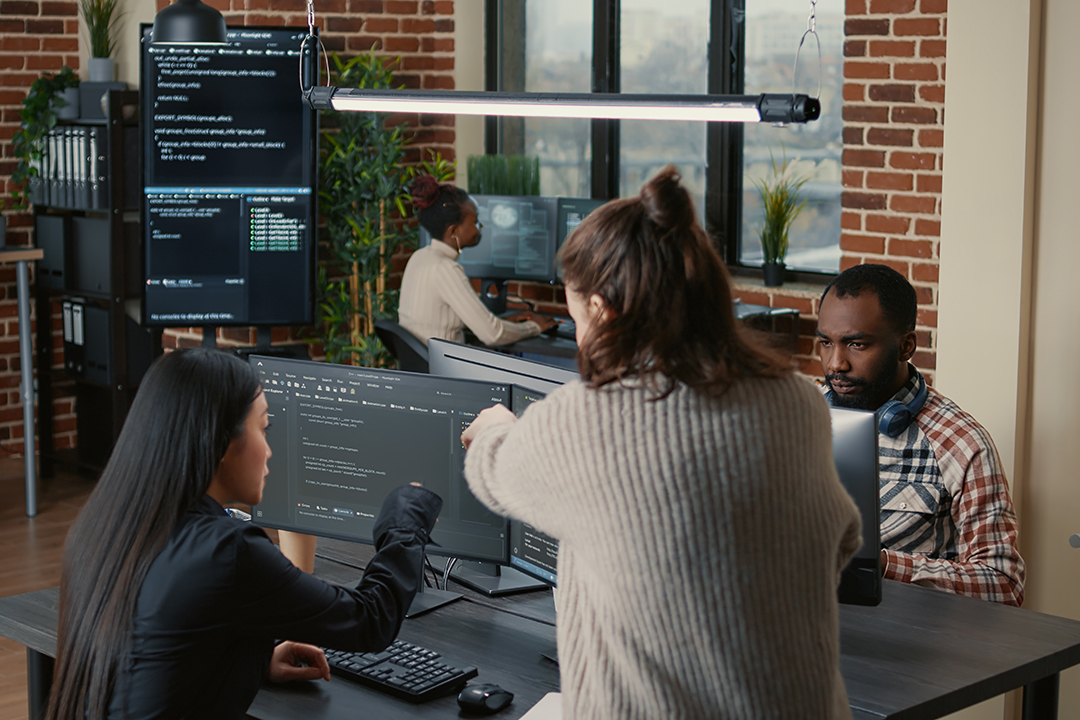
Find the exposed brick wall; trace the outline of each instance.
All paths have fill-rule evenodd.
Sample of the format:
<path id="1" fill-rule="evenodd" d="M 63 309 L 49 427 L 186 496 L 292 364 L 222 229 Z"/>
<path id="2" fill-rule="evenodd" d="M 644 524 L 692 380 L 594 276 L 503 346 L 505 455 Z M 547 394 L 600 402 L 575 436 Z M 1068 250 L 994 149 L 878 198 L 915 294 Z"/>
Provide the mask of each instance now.
<path id="1" fill-rule="evenodd" d="M 10 209 L 12 187 L 8 179 L 15 167 L 10 145 L 11 139 L 20 122 L 18 114 L 27 89 L 43 72 L 55 72 L 65 64 L 75 69 L 79 68 L 77 4 L 74 0 L 0 0 L 0 189 L 0 204 L 7 218 L 7 242 L 10 247 L 30 245 L 31 216 L 26 213 L 12 213 Z M 20 371 L 15 273 L 14 266 L 2 266 L 0 270 L 0 454 L 21 453 L 25 449 L 20 390 Z M 73 445 L 75 421 L 72 399 L 61 392 L 53 401 L 55 448 L 65 448 Z M 63 359 L 58 352 L 54 357 L 54 366 L 59 368 Z M 55 333 L 61 332 L 57 317 L 53 324 Z"/>
<path id="2" fill-rule="evenodd" d="M 326 50 L 348 57 L 373 48 L 390 59 L 402 58 L 394 78 L 405 87 L 452 89 L 454 85 L 454 0 L 316 0 L 316 18 Z M 19 123 L 18 112 L 28 87 L 42 73 L 58 71 L 64 64 L 79 69 L 78 0 L 0 0 L 0 179 L 3 183 L 3 206 L 8 217 L 8 242 L 12 245 L 30 245 L 31 214 L 10 212 L 11 186 L 9 178 L 14 169 L 10 140 Z M 23 430 L 19 388 L 18 331 L 14 269 L 5 267 L 0 268 L 0 452 L 23 452 Z M 268 25 L 307 26 L 306 0 L 210 0 L 224 15 L 229 25 Z M 409 162 L 415 162 L 436 152 L 449 159 L 454 159 L 454 118 L 449 116 L 393 117 L 390 122 L 408 121 L 413 131 Z M 59 386 L 54 405 L 54 444 L 59 450 L 76 442 L 74 408 L 69 386 Z M 218 331 L 221 345 L 254 344 L 254 331 L 245 327 Z M 169 346 L 200 344 L 201 328 L 172 330 L 163 341 Z M 55 338 L 54 368 L 62 367 L 59 308 L 55 305 L 52 323 Z M 272 337 L 275 344 L 293 340 L 296 331 L 275 327 Z M 168 4 L 168 0 L 157 0 L 158 10 Z M 395 263 L 399 273 L 405 262 L 399 258 Z"/>
<path id="3" fill-rule="evenodd" d="M 943 158 L 946 22 L 947 0 L 846 0 L 844 87 L 843 184 L 841 230 L 842 269 L 868 262 L 887 264 L 906 276 L 914 285 L 920 301 L 917 328 L 919 348 L 913 362 L 932 379 L 936 361 L 937 298 Z M 744 301 L 780 307 L 796 307 L 803 314 L 798 360 L 805 373 L 821 375 L 820 363 L 814 355 L 813 340 L 820 287 L 799 285 L 774 289 L 738 283 L 738 294 Z"/>

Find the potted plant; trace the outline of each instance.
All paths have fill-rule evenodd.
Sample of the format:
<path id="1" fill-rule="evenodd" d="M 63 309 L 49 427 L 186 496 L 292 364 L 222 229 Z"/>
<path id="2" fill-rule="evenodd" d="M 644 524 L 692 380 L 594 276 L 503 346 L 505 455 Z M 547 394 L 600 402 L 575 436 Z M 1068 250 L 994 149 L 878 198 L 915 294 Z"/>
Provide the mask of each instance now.
<path id="1" fill-rule="evenodd" d="M 755 180 L 763 205 L 763 221 L 759 236 L 763 252 L 763 270 L 764 284 L 769 287 L 781 286 L 786 266 L 784 262 L 789 245 L 789 231 L 792 224 L 806 205 L 806 200 L 799 197 L 801 188 L 809 180 L 809 176 L 795 173 L 785 155 L 779 167 L 770 151 L 771 171 L 768 177 Z"/>
<path id="2" fill-rule="evenodd" d="M 407 141 L 404 124 L 387 128 L 385 114 L 327 112 L 328 118 L 337 130 L 322 133 L 319 187 L 319 210 L 326 223 L 320 231 L 322 261 L 317 281 L 318 304 L 316 322 L 309 341 L 320 344 L 328 361 L 375 367 L 389 365 L 393 360 L 373 332 L 376 320 L 397 318 L 397 291 L 386 287 L 392 266 L 391 258 L 400 247 L 415 247 L 417 230 L 406 225 L 408 193 L 407 188 L 417 171 L 405 165 Z M 340 87 L 391 88 L 392 64 L 371 52 L 345 61 L 332 54 L 334 84 Z M 421 163 L 420 167 L 442 181 L 452 176 L 452 165 L 437 157 L 430 163 Z"/>
<path id="3" fill-rule="evenodd" d="M 79 0 L 79 11 L 86 26 L 89 39 L 88 78 L 92 82 L 112 82 L 114 75 L 114 66 L 112 55 L 116 47 L 117 31 L 116 25 L 121 15 L 117 12 L 117 0 Z"/>
<path id="4" fill-rule="evenodd" d="M 540 196 L 540 165 L 538 156 L 489 154 L 487 155 L 472 155 L 468 157 L 467 162 L 469 193 L 520 196 Z"/>
<path id="5" fill-rule="evenodd" d="M 21 122 L 12 139 L 13 154 L 17 161 L 15 169 L 11 176 L 15 209 L 24 210 L 33 202 L 32 191 L 37 190 L 37 178 L 41 178 L 41 165 L 46 137 L 57 123 L 57 109 L 68 104 L 61 96 L 64 91 L 79 86 L 79 78 L 70 67 L 64 66 L 59 73 L 43 75 L 33 82 L 22 103 L 23 107 L 19 114 Z"/>

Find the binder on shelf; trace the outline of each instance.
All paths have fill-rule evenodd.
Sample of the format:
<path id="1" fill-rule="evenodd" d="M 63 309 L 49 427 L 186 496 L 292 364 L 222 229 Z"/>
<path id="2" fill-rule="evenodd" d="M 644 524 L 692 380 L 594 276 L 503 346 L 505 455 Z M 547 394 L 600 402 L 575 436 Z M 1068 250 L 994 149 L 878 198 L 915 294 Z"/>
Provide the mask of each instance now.
<path id="1" fill-rule="evenodd" d="M 89 172 L 90 161 L 89 154 L 89 137 L 88 128 L 77 127 L 78 188 L 76 207 L 80 209 L 90 209 Z"/>
<path id="2" fill-rule="evenodd" d="M 90 191 L 90 209 L 108 209 L 107 179 L 105 175 L 106 164 L 106 144 L 103 140 L 104 136 L 103 127 L 89 127 Z"/>

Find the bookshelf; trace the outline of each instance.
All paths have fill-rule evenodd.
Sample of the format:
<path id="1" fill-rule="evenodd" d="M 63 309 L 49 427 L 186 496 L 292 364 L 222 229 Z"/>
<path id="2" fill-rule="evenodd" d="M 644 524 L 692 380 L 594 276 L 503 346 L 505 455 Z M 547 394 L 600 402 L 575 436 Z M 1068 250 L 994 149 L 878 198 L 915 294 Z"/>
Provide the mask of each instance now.
<path id="1" fill-rule="evenodd" d="M 37 322 L 38 420 L 42 475 L 51 475 L 53 460 L 73 461 L 82 468 L 101 469 L 119 433 L 142 376 L 154 356 L 160 353 L 160 333 L 138 324 L 143 268 L 140 227 L 139 92 L 114 89 L 107 91 L 105 118 L 60 122 L 46 149 L 48 154 L 41 169 L 42 180 L 30 188 L 34 208 L 35 244 L 45 252 L 37 272 L 36 309 L 38 319 L 52 318 L 56 303 L 61 307 L 64 367 L 55 369 L 57 341 L 52 322 Z M 53 397 L 74 395 L 78 438 L 75 453 L 56 453 L 53 440 L 54 418 Z"/>

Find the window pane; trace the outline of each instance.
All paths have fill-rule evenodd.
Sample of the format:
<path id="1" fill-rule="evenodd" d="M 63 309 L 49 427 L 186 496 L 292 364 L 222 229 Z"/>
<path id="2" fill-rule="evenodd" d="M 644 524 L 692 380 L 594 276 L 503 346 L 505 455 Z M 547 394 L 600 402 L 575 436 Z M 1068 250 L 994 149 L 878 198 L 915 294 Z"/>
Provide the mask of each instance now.
<path id="1" fill-rule="evenodd" d="M 592 12 L 590 4 L 575 0 L 527 0 L 524 10 L 524 32 L 519 28 L 516 32 L 519 44 L 517 51 L 524 54 L 524 87 L 511 87 L 504 77 L 504 90 L 536 92 L 590 92 L 592 59 Z M 541 168 L 541 194 L 547 196 L 590 197 L 591 142 L 590 121 L 586 119 L 560 119 L 526 118 L 522 120 L 504 120 L 503 152 L 510 154 L 521 153 L 539 156 Z M 505 132 L 517 122 L 521 139 L 514 143 L 513 132 Z M 514 35 L 504 29 L 504 45 L 512 46 Z"/>
<path id="2" fill-rule="evenodd" d="M 816 30 L 821 42 L 821 117 L 817 121 L 780 128 L 763 123 L 745 124 L 743 210 L 740 262 L 753 265 L 762 263 L 762 253 L 758 239 L 762 218 L 760 198 L 754 181 L 769 176 L 773 159 L 779 167 L 786 157 L 791 171 L 811 177 L 801 190 L 808 204 L 792 225 L 786 263 L 788 268 L 836 273 L 839 267 L 842 124 L 843 40 L 844 0 L 818 0 L 816 4 Z M 792 92 L 792 69 L 799 43 L 807 27 L 809 3 L 793 3 L 789 0 L 747 0 L 745 86 L 746 94 Z M 817 93 L 818 64 L 816 43 L 808 35 L 799 56 L 797 92 L 812 95 Z"/>
<path id="3" fill-rule="evenodd" d="M 681 0 L 677 2 L 658 3 L 653 0 L 621 0 L 620 88 L 623 93 L 675 93 L 702 94 L 707 93 L 709 8 L 710 0 Z M 620 126 L 620 195 L 625 196 L 637 194 L 644 182 L 669 163 L 676 165 L 693 197 L 700 218 L 704 218 L 706 139 L 705 122 L 621 121 Z"/>

